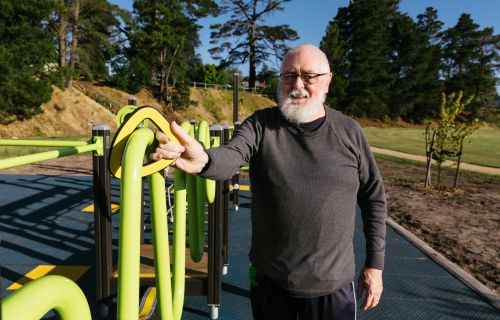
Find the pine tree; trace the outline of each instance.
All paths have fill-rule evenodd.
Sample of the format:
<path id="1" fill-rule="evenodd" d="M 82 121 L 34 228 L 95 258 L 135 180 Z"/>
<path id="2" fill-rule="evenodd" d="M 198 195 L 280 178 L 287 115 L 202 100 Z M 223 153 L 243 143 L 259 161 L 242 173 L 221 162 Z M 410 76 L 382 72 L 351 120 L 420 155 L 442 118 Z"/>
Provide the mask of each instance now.
<path id="1" fill-rule="evenodd" d="M 345 40 L 341 33 L 339 25 L 341 18 L 342 10 L 339 10 L 339 12 L 334 20 L 330 21 L 327 27 L 325 37 L 324 35 L 320 43 L 320 48 L 327 56 L 333 76 L 330 89 L 327 96 L 326 104 L 331 107 L 340 110 L 344 110 L 344 103 L 347 103 L 346 93 L 346 89 L 348 86 L 349 67 L 347 63 L 347 54 L 348 48 Z"/>
<path id="2" fill-rule="evenodd" d="M 107 78 L 109 72 L 107 65 L 117 53 L 124 40 L 124 31 L 121 27 L 121 23 L 130 19 L 127 12 L 115 5 L 111 4 L 106 0 L 60 0 L 54 9 L 50 23 L 51 27 L 56 31 L 58 44 L 59 66 L 58 72 L 63 76 L 62 82 L 81 77 L 90 80 L 98 79 L 102 80 Z"/>
<path id="3" fill-rule="evenodd" d="M 45 75 L 53 66 L 49 63 L 56 58 L 53 54 L 55 45 L 54 36 L 47 28 L 47 18 L 54 5 L 53 1 L 47 0 L 28 1 L 18 0 L 5 0 L 0 2 L 0 123 L 8 123 L 17 119 L 25 119 L 43 111 L 40 107 L 42 103 L 46 102 L 50 99 L 52 90 L 48 81 L 43 79 Z"/>
<path id="4" fill-rule="evenodd" d="M 126 58 L 122 63 L 120 74 L 128 74 L 133 81 L 134 89 L 139 89 L 145 86 L 154 87 L 159 100 L 165 103 L 166 110 L 189 105 L 189 77 L 188 70 L 194 67 L 199 62 L 195 54 L 195 49 L 199 44 L 198 31 L 201 27 L 195 23 L 198 18 L 214 13 L 217 7 L 212 0 L 175 0 L 164 2 L 153 0 L 135 0 L 134 5 L 134 16 L 136 20 L 136 25 L 131 27 L 130 46 L 126 54 Z M 132 83 L 129 79 L 126 83 Z"/>
<path id="5" fill-rule="evenodd" d="M 474 95 L 475 99 L 471 104 L 471 116 L 477 115 L 478 109 L 490 103 L 496 95 L 496 80 L 495 72 L 498 68 L 499 57 L 498 50 L 500 46 L 500 37 L 493 34 L 493 28 L 487 28 L 480 30 L 478 26 L 473 20 L 469 14 L 462 14 L 455 26 L 448 29 L 444 32 L 442 37 L 443 45 L 443 75 L 445 79 L 446 92 L 464 91 L 464 95 Z"/>
<path id="6" fill-rule="evenodd" d="M 346 94 L 349 98 L 346 108 L 349 113 L 358 116 L 365 116 L 373 118 L 384 119 L 389 114 L 388 95 L 393 79 L 388 69 L 388 59 L 390 51 L 389 44 L 389 21 L 394 5 L 392 1 L 382 0 L 359 0 L 351 2 L 348 8 L 349 12 L 347 16 L 350 35 L 347 39 L 349 47 L 347 58 L 349 65 L 349 83 L 346 89 Z"/>
<path id="7" fill-rule="evenodd" d="M 419 84 L 415 89 L 420 93 L 421 99 L 416 101 L 412 112 L 407 117 L 417 122 L 421 122 L 426 119 L 436 117 L 437 115 L 440 96 L 444 88 L 444 84 L 440 76 L 441 53 L 440 42 L 441 29 L 443 24 L 438 18 L 437 10 L 429 6 L 423 14 L 417 15 L 417 31 L 423 35 L 422 41 L 423 47 L 419 54 L 424 64 L 424 70 Z"/>
<path id="8" fill-rule="evenodd" d="M 263 24 L 265 17 L 276 12 L 285 10 L 283 5 L 292 0 L 223 0 L 221 3 L 221 14 L 231 13 L 230 18 L 225 23 L 212 25 L 211 44 L 218 45 L 209 50 L 213 58 L 219 61 L 222 68 L 231 65 L 249 63 L 249 87 L 255 87 L 256 71 L 257 66 L 272 57 L 277 59 L 281 59 L 288 49 L 284 42 L 296 40 L 299 38 L 296 32 L 287 25 L 270 26 Z"/>

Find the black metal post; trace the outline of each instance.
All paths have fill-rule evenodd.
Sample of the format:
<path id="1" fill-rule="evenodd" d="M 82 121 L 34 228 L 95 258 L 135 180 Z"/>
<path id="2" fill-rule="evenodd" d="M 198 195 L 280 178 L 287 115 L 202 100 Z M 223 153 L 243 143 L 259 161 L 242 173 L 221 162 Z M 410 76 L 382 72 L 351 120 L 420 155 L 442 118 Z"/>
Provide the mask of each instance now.
<path id="1" fill-rule="evenodd" d="M 232 177 L 232 181 L 233 189 L 231 195 L 232 195 L 232 199 L 231 199 L 233 203 L 235 211 L 238 211 L 240 202 L 239 196 L 239 192 L 240 184 L 239 186 L 240 171 L 239 171 Z M 234 124 L 234 130 L 233 135 L 235 134 L 238 129 L 240 125 L 240 121 L 235 121 Z"/>
<path id="2" fill-rule="evenodd" d="M 112 234 L 110 177 L 107 166 L 110 146 L 110 127 L 107 125 L 97 125 L 92 128 L 92 137 L 102 137 L 103 141 L 103 148 L 102 155 L 98 155 L 95 151 L 93 155 L 93 182 L 94 204 L 94 217 L 95 239 L 96 261 L 96 300 L 99 302 L 111 296 L 111 283 L 113 276 L 112 251 Z"/>
<path id="3" fill-rule="evenodd" d="M 238 121 L 238 108 L 239 100 L 238 96 L 239 84 L 239 75 L 238 73 L 234 73 L 233 78 L 233 123 Z"/>
<path id="4" fill-rule="evenodd" d="M 208 227 L 208 286 L 207 303 L 211 310 L 211 319 L 217 318 L 218 310 L 220 305 L 221 291 L 221 282 L 223 263 L 223 255 L 222 251 L 223 237 L 223 217 L 222 213 L 223 205 L 223 189 L 224 191 L 223 181 L 217 179 L 216 184 L 216 194 L 214 203 L 209 206 Z M 222 127 L 214 124 L 210 129 L 211 136 L 215 136 L 222 140 L 223 136 Z"/>
<path id="5" fill-rule="evenodd" d="M 135 106 L 137 106 L 137 101 L 136 97 L 132 96 L 128 98 L 128 105 Z"/>
<path id="6" fill-rule="evenodd" d="M 223 227 L 222 231 L 223 235 L 223 247 L 222 251 L 223 255 L 223 269 L 222 273 L 223 275 L 227 274 L 229 262 L 228 237 L 229 238 L 228 232 L 229 228 L 229 204 L 230 190 L 229 188 L 230 182 L 229 178 L 223 181 L 223 206 L 222 211 L 223 223 Z M 226 145 L 229 141 L 230 128 L 229 125 L 223 125 L 223 137 L 221 140 L 221 145 Z"/>

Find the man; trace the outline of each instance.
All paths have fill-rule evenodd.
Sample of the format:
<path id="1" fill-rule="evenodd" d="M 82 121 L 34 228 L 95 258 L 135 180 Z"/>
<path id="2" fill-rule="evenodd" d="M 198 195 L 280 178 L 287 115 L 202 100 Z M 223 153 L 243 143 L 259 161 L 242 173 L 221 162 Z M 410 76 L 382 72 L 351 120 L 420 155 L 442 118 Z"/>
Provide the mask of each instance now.
<path id="1" fill-rule="evenodd" d="M 282 64 L 278 90 L 279 106 L 258 111 L 245 120 L 228 145 L 206 151 L 173 122 L 172 131 L 183 145 L 177 145 L 169 141 L 164 134 L 158 134 L 159 147 L 153 155 L 153 159 L 176 158 L 174 166 L 184 171 L 215 179 L 229 178 L 243 165 L 250 164 L 250 181 L 252 193 L 252 240 L 250 254 L 251 268 L 256 274 L 252 277 L 251 294 L 252 311 L 255 319 L 356 319 L 356 303 L 354 293 L 354 267 L 353 238 L 356 203 L 361 208 L 366 240 L 366 259 L 364 268 L 359 277 L 357 291 L 358 299 L 366 290 L 366 298 L 361 308 L 367 310 L 378 305 L 382 290 L 382 272 L 384 260 L 386 203 L 382 181 L 362 129 L 353 119 L 323 105 L 332 76 L 325 54 L 313 45 L 303 45 L 292 49 L 285 56 Z"/>

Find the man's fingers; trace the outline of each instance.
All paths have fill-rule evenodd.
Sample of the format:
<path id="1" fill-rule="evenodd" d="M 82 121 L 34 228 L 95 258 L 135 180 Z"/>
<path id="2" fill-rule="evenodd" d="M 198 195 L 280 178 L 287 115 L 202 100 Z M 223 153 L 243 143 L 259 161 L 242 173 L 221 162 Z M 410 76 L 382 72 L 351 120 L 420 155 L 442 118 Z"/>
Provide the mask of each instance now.
<path id="1" fill-rule="evenodd" d="M 160 148 L 156 148 L 155 152 L 153 153 L 152 158 L 157 161 L 163 159 L 176 159 L 180 157 L 182 152 L 183 151 L 179 152 L 174 150 L 168 150 L 158 147 Z"/>
<path id="2" fill-rule="evenodd" d="M 367 297 L 362 307 L 363 310 L 368 310 L 377 306 L 380 300 L 381 293 L 373 292 L 369 293 L 368 293 Z"/>
<path id="3" fill-rule="evenodd" d="M 189 145 L 193 143 L 193 141 L 196 142 L 196 140 L 192 137 L 180 126 L 174 121 L 173 120 L 170 127 L 172 132 L 177 138 L 181 144 L 185 146 Z"/>

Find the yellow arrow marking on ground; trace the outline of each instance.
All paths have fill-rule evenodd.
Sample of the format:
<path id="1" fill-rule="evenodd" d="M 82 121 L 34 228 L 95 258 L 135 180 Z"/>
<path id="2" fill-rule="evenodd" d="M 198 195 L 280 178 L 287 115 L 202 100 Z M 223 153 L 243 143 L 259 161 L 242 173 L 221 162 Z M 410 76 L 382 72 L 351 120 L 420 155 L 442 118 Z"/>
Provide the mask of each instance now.
<path id="1" fill-rule="evenodd" d="M 82 212 L 94 212 L 94 205 L 93 203 L 82 209 Z M 117 204 L 111 204 L 111 212 L 113 213 L 117 211 L 119 209 L 119 205 Z"/>
<path id="2" fill-rule="evenodd" d="M 88 266 L 66 266 L 44 265 L 39 265 L 27 273 L 27 274 L 7 288 L 7 290 L 16 290 L 20 288 L 25 284 L 31 281 L 42 277 L 46 275 L 59 275 L 64 276 L 76 282 L 86 272 L 91 268 Z"/>

